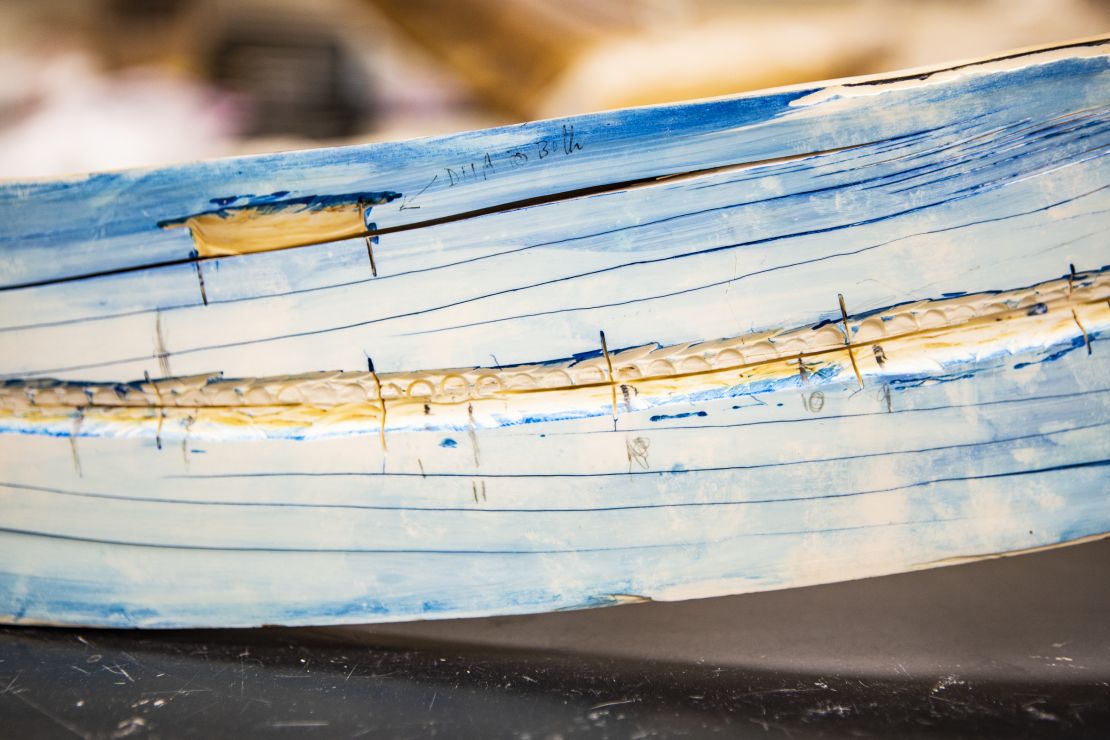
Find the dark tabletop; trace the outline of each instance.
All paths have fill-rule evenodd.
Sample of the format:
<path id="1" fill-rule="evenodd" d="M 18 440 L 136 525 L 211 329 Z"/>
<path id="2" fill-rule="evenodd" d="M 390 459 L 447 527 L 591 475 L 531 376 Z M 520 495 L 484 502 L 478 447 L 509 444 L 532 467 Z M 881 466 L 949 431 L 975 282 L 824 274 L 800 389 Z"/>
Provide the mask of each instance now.
<path id="1" fill-rule="evenodd" d="M 1110 540 L 1042 553 L 828 586 L 678 603 L 658 603 L 534 616 L 339 628 L 155 632 L 9 628 L 0 630 L 0 737 L 384 737 L 569 738 L 893 736 L 1110 737 Z"/>

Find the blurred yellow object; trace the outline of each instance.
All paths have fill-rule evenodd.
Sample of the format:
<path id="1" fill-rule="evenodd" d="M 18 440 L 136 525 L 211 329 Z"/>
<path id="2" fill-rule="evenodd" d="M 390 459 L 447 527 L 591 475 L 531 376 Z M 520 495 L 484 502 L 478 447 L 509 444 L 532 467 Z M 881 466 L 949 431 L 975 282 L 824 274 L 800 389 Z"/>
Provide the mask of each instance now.
<path id="1" fill-rule="evenodd" d="M 778 1 L 669 0 L 611 3 L 588 0 L 518 0 L 509 4 L 492 0 L 367 0 L 399 29 L 457 73 L 488 106 L 521 120 L 722 95 L 813 80 L 871 73 L 882 68 L 908 68 L 1083 35 L 1110 22 L 1110 4 L 1075 0 L 1002 0 L 879 2 L 874 0 Z"/>

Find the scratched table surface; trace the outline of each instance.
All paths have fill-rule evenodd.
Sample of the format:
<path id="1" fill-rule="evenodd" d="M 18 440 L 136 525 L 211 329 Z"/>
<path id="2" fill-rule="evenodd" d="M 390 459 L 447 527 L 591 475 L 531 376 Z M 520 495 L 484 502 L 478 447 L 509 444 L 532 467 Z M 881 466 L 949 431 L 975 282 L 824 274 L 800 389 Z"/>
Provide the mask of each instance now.
<path id="1" fill-rule="evenodd" d="M 0 631 L 0 722 L 5 737 L 424 737 L 531 738 L 612 737 L 1106 737 L 1110 732 L 1110 541 L 1105 540 L 1049 552 L 840 584 L 681 603 L 657 603 L 557 614 L 322 630 L 288 629 L 148 632 L 11 628 Z"/>

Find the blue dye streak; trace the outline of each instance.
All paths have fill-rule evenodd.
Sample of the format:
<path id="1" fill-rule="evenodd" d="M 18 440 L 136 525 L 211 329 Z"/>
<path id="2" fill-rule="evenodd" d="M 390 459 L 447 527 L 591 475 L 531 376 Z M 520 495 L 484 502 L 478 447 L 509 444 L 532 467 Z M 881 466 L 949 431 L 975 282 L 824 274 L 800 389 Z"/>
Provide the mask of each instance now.
<path id="1" fill-rule="evenodd" d="M 691 417 L 705 417 L 709 415 L 704 411 L 696 411 L 694 412 L 687 412 L 675 414 L 661 414 L 650 416 L 650 422 L 656 422 L 664 420 L 681 419 Z"/>

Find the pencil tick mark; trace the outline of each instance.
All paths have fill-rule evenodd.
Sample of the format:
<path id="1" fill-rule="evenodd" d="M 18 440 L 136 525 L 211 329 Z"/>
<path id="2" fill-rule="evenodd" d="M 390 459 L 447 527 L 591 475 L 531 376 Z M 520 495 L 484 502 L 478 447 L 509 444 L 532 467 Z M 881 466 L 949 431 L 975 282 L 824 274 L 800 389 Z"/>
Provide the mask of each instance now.
<path id="1" fill-rule="evenodd" d="M 373 362 L 369 355 L 366 355 L 367 364 L 369 375 L 375 387 L 376 393 L 376 397 L 380 410 L 379 439 L 382 451 L 387 453 L 386 432 L 387 413 L 386 404 L 382 391 L 382 386 L 378 375 L 375 370 Z"/>
<path id="2" fill-rule="evenodd" d="M 157 385 L 152 382 L 149 371 L 144 370 L 144 379 L 147 385 L 151 386 L 158 401 L 158 419 L 155 436 L 156 446 L 158 450 L 162 450 L 162 431 L 165 419 L 165 413 L 160 391 Z"/>
<path id="3" fill-rule="evenodd" d="M 1092 345 L 1088 333 L 1080 320 L 1075 308 L 1071 308 L 1071 312 L 1075 323 L 1079 329 L 1083 338 L 1086 348 L 1088 357 L 1092 355 Z"/>
<path id="4" fill-rule="evenodd" d="M 365 241 L 368 259 L 371 269 L 372 276 L 377 278 L 378 274 L 373 251 L 373 243 L 376 237 L 366 236 Z"/>
<path id="5" fill-rule="evenodd" d="M 608 380 L 611 392 L 611 405 L 614 427 L 615 430 L 618 417 L 617 398 L 617 386 L 615 378 L 611 356 L 608 349 L 604 331 L 599 331 L 600 341 L 607 368 Z"/>
<path id="6" fill-rule="evenodd" d="M 162 314 L 159 310 L 155 316 L 155 356 L 158 362 L 163 377 L 171 377 L 171 372 L 169 362 L 169 354 L 166 349 L 164 335 L 162 325 Z"/>
<path id="7" fill-rule="evenodd" d="M 78 477 L 83 477 L 83 472 L 77 445 L 77 439 L 80 435 L 81 426 L 84 419 L 84 409 L 78 409 L 75 416 L 72 430 L 69 436 L 69 440 L 73 464 Z"/>
<path id="8" fill-rule="evenodd" d="M 475 468 L 480 467 L 480 452 L 478 438 L 476 432 L 476 426 L 474 416 L 473 404 L 468 404 L 467 410 L 468 416 L 468 436 L 471 444 Z"/>
<path id="9" fill-rule="evenodd" d="M 190 468 L 190 460 L 188 450 L 188 439 L 189 431 L 199 415 L 199 408 L 194 415 L 188 416 L 183 420 L 183 432 L 181 446 L 181 451 L 184 468 L 187 472 Z"/>
<path id="10" fill-rule="evenodd" d="M 838 299 L 841 315 L 841 319 L 845 336 L 845 342 L 851 365 L 861 389 L 865 386 L 857 364 L 851 339 L 851 330 L 848 323 L 849 318 L 843 294 L 838 294 Z"/>
<path id="11" fill-rule="evenodd" d="M 799 373 L 799 379 L 803 385 L 809 385 L 809 373 L 803 360 L 803 356 L 799 354 L 797 362 Z"/>
<path id="12" fill-rule="evenodd" d="M 201 262 L 199 259 L 193 262 L 198 281 L 199 289 L 203 304 L 203 305 L 208 306 L 208 299 L 206 291 L 205 282 Z"/>

